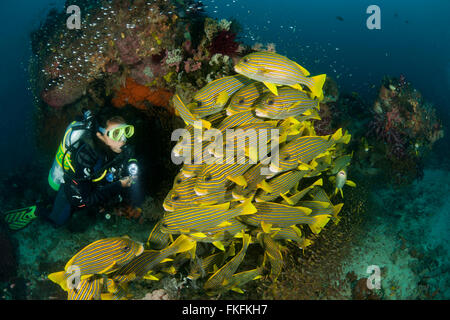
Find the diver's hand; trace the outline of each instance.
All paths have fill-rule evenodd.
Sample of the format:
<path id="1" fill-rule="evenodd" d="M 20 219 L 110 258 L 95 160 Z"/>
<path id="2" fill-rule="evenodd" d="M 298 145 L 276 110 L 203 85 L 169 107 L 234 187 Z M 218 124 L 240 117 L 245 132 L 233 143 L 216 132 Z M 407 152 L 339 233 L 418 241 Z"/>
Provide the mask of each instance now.
<path id="1" fill-rule="evenodd" d="M 133 180 L 129 175 L 128 177 L 126 177 L 120 180 L 122 187 L 126 188 L 131 187 Z"/>

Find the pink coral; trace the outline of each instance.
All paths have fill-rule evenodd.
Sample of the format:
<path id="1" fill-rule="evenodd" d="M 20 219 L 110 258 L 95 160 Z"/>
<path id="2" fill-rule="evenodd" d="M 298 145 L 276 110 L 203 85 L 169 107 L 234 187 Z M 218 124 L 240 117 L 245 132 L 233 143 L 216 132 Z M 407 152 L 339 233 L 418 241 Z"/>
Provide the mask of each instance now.
<path id="1" fill-rule="evenodd" d="M 202 63 L 199 61 L 197 62 L 190 58 L 184 63 L 184 68 L 187 74 L 188 73 L 193 72 L 198 70 L 201 69 Z"/>

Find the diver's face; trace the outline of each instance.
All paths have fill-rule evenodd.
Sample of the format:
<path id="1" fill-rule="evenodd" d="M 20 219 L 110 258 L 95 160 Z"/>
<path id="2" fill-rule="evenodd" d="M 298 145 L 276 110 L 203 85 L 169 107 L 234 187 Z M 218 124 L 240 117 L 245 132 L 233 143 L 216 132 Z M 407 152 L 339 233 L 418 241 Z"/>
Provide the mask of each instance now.
<path id="1" fill-rule="evenodd" d="M 112 151 L 116 153 L 121 153 L 122 151 L 122 147 L 127 143 L 123 141 L 116 141 L 107 136 L 107 132 L 117 127 L 122 124 L 107 122 L 106 133 L 104 134 L 97 132 L 97 134 L 98 138 L 104 142 Z"/>

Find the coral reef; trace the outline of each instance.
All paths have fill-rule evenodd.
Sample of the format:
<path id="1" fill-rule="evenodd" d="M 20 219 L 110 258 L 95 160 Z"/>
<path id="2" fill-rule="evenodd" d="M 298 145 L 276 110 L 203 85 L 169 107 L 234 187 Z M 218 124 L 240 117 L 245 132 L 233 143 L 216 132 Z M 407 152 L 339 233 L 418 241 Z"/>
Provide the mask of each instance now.
<path id="1" fill-rule="evenodd" d="M 384 166 L 390 169 L 385 171 L 390 173 L 396 183 L 409 183 L 414 179 L 421 176 L 422 158 L 429 152 L 436 141 L 443 137 L 443 130 L 442 125 L 436 115 L 434 107 L 423 99 L 421 94 L 401 75 L 398 79 L 387 77 L 383 80 L 383 84 L 380 88 L 378 97 L 374 103 L 372 120 L 368 125 L 367 136 L 370 144 L 374 145 L 376 151 L 383 153 L 388 163 L 384 165 L 379 163 L 378 166 Z"/>

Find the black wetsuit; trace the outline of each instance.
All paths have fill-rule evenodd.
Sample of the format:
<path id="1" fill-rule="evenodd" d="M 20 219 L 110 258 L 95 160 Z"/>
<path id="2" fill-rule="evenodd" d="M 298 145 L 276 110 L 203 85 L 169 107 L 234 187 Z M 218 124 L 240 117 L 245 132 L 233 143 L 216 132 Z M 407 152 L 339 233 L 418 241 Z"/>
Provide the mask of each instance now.
<path id="1" fill-rule="evenodd" d="M 64 179 L 65 183 L 61 185 L 54 202 L 52 210 L 45 216 L 50 220 L 57 225 L 62 225 L 66 223 L 74 212 L 78 210 L 83 210 L 89 212 L 98 212 L 99 207 L 106 207 L 119 203 L 124 195 L 126 195 L 129 188 L 123 188 L 119 179 L 126 177 L 126 164 L 132 156 L 131 148 L 119 154 L 114 153 L 96 137 L 91 133 L 86 133 L 80 140 L 79 144 L 71 153 L 71 162 L 75 172 L 71 170 L 65 172 Z M 102 176 L 105 170 L 111 173 L 114 172 L 115 179 L 111 182 L 107 181 L 106 176 L 97 182 L 92 181 Z"/>

